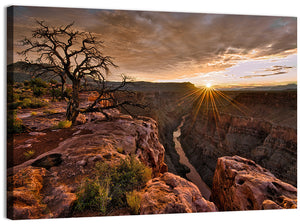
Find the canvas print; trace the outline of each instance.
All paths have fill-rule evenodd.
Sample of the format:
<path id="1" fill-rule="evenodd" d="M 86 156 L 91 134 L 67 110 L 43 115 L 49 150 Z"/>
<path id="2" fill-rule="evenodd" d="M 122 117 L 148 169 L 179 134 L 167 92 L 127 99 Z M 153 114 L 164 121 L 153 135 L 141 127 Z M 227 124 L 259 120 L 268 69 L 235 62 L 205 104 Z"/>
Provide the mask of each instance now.
<path id="1" fill-rule="evenodd" d="M 297 209 L 297 18 L 292 17 L 141 11 L 17 6 L 7 7 L 7 217 L 11 219 L 32 219 L 157 214 L 283 209 Z"/>

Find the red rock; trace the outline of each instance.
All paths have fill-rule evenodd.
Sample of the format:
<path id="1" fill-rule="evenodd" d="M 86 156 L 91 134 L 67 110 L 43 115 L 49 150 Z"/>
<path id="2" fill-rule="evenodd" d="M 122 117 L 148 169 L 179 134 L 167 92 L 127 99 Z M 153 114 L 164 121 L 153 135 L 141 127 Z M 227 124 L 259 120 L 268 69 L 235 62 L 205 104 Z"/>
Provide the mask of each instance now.
<path id="1" fill-rule="evenodd" d="M 171 173 L 166 172 L 159 177 L 153 179 L 148 182 L 145 190 L 142 196 L 141 209 L 141 214 L 155 214 L 178 213 L 205 212 L 210 212 L 217 211 L 216 206 L 211 202 L 204 199 L 196 185 L 189 181 Z"/>
<path id="2" fill-rule="evenodd" d="M 134 154 L 146 165 L 152 168 L 153 176 L 158 176 L 160 171 L 166 171 L 167 167 L 164 163 L 164 148 L 159 142 L 156 122 L 149 118 L 133 119 L 130 117 L 123 118 L 112 111 L 112 115 L 117 116 L 110 121 L 96 121 L 73 127 L 79 130 L 85 129 L 89 130 L 89 134 L 81 134 L 75 135 L 61 142 L 58 147 L 12 168 L 8 169 L 8 175 L 12 179 L 8 181 L 12 186 L 8 194 L 11 213 L 9 217 L 15 219 L 41 218 L 60 217 L 69 217 L 73 204 L 76 199 L 76 191 L 80 186 L 84 178 L 93 178 L 95 169 L 95 163 L 101 161 L 113 165 L 126 157 L 126 154 Z M 38 184 L 34 189 L 36 197 L 32 197 L 31 184 Z M 27 175 L 21 175 L 25 172 L 35 180 L 28 179 Z M 122 146 L 124 153 L 118 151 Z"/>
<path id="3" fill-rule="evenodd" d="M 291 185 L 284 182 L 278 179 L 271 173 L 251 160 L 250 160 L 237 156 L 230 157 L 226 156 L 218 159 L 216 168 L 213 180 L 212 199 L 220 210 L 256 210 L 267 209 L 290 208 L 297 208 L 297 189 Z"/>

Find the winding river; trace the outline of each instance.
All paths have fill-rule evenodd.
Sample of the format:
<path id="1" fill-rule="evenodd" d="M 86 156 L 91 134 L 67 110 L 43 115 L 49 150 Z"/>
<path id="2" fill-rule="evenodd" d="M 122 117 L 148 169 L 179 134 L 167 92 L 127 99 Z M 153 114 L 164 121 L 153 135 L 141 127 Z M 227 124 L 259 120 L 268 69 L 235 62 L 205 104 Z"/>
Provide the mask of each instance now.
<path id="1" fill-rule="evenodd" d="M 182 164 L 183 164 L 189 168 L 190 170 L 190 172 L 186 174 L 187 178 L 197 186 L 200 191 L 202 195 L 205 199 L 209 200 L 209 199 L 211 192 L 210 188 L 204 182 L 199 174 L 193 166 L 189 161 L 185 154 L 185 153 L 182 148 L 179 138 L 181 134 L 181 128 L 183 125 L 185 121 L 187 115 L 186 115 L 182 117 L 182 120 L 180 124 L 177 128 L 173 133 L 173 140 L 175 144 L 175 149 L 178 154 L 180 158 L 179 162 Z"/>

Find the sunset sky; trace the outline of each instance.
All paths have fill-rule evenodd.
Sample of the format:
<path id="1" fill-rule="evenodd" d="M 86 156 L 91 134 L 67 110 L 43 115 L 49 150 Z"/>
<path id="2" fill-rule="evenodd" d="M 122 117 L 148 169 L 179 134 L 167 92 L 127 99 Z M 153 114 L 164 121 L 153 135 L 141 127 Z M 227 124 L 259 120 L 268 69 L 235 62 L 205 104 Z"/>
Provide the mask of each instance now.
<path id="1" fill-rule="evenodd" d="M 55 8 L 23 7 L 14 7 L 14 30 L 13 49 L 14 61 L 23 60 L 16 52 L 21 50 L 20 40 L 31 35 L 31 30 L 36 26 L 35 19 L 43 20 L 48 24 L 55 26 L 60 25 L 66 25 L 74 21 L 74 27 L 79 30 L 91 32 L 104 42 L 105 47 L 103 50 L 105 54 L 113 57 L 115 62 L 119 67 L 113 70 L 110 78 L 114 80 L 122 73 L 132 77 L 137 81 L 170 82 L 185 82 L 189 81 L 199 86 L 210 83 L 214 86 L 268 85 L 296 83 L 297 79 L 297 17 L 246 16 L 240 15 L 207 14 L 134 11 L 122 11 L 87 9 Z"/>

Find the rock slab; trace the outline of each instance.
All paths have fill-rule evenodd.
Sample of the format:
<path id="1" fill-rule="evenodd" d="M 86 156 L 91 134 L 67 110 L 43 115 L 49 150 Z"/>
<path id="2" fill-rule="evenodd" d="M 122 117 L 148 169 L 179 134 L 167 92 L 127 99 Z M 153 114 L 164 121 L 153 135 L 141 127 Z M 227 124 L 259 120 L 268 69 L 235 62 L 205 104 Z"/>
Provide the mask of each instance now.
<path id="1" fill-rule="evenodd" d="M 168 172 L 167 172 L 158 177 L 153 179 L 148 182 L 144 193 L 142 197 L 141 208 L 141 214 L 157 214 L 180 213 L 205 212 L 213 212 L 217 211 L 216 206 L 211 202 L 204 199 L 199 190 L 193 183 L 186 180 L 178 176 Z"/>
<path id="2" fill-rule="evenodd" d="M 270 172 L 266 169 L 256 164 L 254 161 L 237 156 L 230 157 L 228 156 L 218 158 L 213 180 L 212 199 L 220 210 L 227 211 L 253 210 L 274 209 L 284 209 L 297 208 L 297 188 L 278 179 Z"/>

